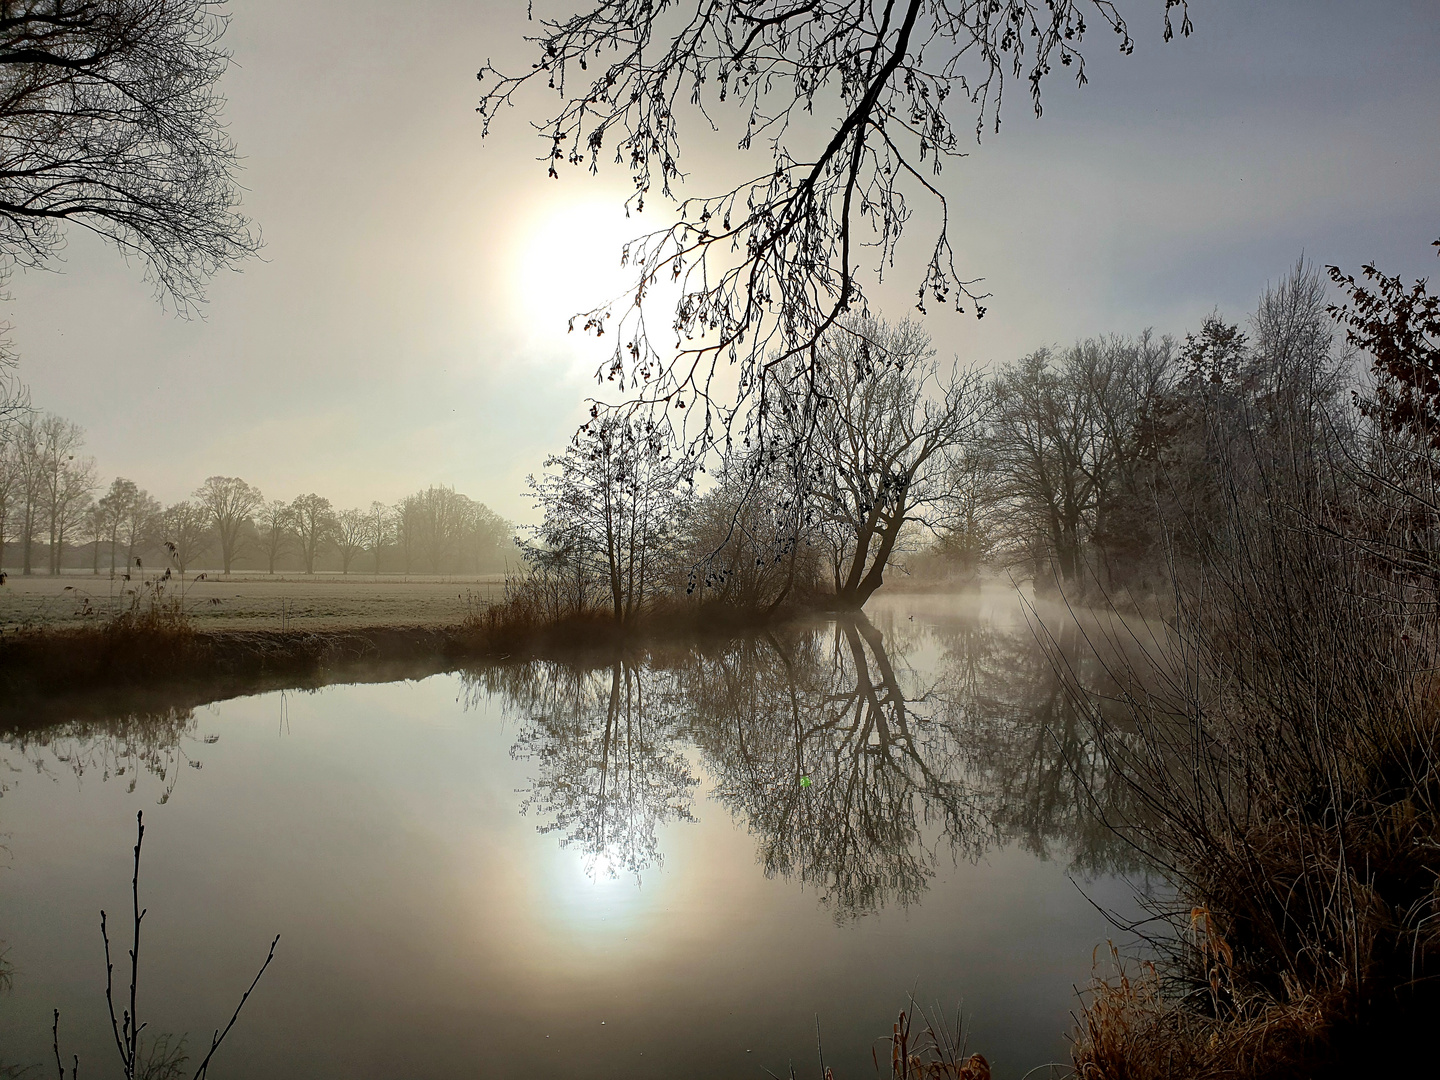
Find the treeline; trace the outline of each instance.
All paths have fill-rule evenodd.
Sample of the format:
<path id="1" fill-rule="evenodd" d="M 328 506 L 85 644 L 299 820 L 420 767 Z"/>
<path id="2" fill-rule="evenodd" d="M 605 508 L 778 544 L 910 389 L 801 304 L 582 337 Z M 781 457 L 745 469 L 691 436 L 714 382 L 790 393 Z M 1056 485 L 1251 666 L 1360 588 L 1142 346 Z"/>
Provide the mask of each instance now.
<path id="1" fill-rule="evenodd" d="M 200 570 L 304 571 L 473 574 L 502 573 L 519 559 L 511 524 L 484 505 L 446 486 L 433 486 L 390 504 L 372 502 L 368 508 L 337 509 L 330 500 L 312 492 L 289 500 L 267 499 L 258 488 L 237 477 L 212 476 L 188 498 L 165 506 L 130 479 L 117 477 L 102 491 L 93 458 L 83 456 L 84 432 L 78 425 L 56 414 L 19 410 L 0 423 L 0 566 L 25 574 L 83 567 L 97 574 L 123 572 L 139 563 L 186 573 Z"/>
<path id="2" fill-rule="evenodd" d="M 1301 263 L 1264 294 L 1244 326 L 1214 314 L 1186 337 L 1112 335 L 1039 350 L 985 373 L 940 365 L 919 326 L 857 319 L 834 329 L 817 355 L 775 373 L 765 428 L 731 446 L 708 475 L 644 418 L 601 414 L 530 484 L 543 520 L 525 545 L 532 569 L 524 594 L 534 616 L 552 619 L 591 609 L 627 623 L 648 607 L 707 601 L 761 611 L 805 597 L 838 608 L 860 608 L 898 562 L 917 576 L 970 579 L 987 570 L 1031 579 L 1041 591 L 1063 589 L 1068 595 L 1155 591 L 1205 544 L 1205 522 L 1221 494 L 1216 464 L 1229 449 L 1247 442 L 1258 453 L 1300 440 L 1314 453 L 1341 453 L 1325 425 L 1353 425 L 1363 418 L 1347 407 L 1347 353 L 1327 309 L 1327 283 L 1318 271 Z"/>

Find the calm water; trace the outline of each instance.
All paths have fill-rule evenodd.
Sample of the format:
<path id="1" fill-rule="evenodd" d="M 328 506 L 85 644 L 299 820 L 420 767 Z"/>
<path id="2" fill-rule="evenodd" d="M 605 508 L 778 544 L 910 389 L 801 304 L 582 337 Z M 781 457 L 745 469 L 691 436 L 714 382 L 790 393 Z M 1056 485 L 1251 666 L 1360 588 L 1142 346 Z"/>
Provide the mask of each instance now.
<path id="1" fill-rule="evenodd" d="M 0 926 L 13 986 L 0 999 L 0 1064 L 49 1061 L 52 1008 L 60 1008 L 62 1044 L 91 1078 L 119 1074 L 105 1012 L 99 908 L 119 916 L 124 952 L 135 811 L 146 812 L 140 1012 L 152 1031 L 187 1032 L 197 1045 L 225 1021 L 278 931 L 277 956 L 217 1059 L 215 1079 L 501 1076 L 763 1078 L 767 1070 L 815 1077 L 817 1019 L 826 1061 L 840 1078 L 874 1076 L 870 1052 L 908 998 L 965 1012 L 968 1040 L 1007 1078 L 1067 1057 L 1064 1033 L 1096 947 L 1115 935 L 1094 904 L 1131 909 L 1122 852 L 1080 809 L 1072 764 L 1089 767 L 1081 726 L 1018 609 L 999 594 L 973 599 L 894 599 L 872 605 L 868 623 L 833 624 L 595 669 L 548 663 L 232 700 L 199 709 L 53 728 L 0 746 Z"/>

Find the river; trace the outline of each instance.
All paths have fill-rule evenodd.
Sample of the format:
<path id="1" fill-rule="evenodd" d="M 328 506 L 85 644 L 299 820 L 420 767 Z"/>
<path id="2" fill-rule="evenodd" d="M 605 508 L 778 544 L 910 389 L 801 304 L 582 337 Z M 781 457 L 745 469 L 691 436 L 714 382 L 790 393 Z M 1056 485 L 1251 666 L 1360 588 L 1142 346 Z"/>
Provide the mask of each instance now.
<path id="1" fill-rule="evenodd" d="M 10 988 L 0 998 L 0 1066 L 52 1062 L 52 1010 L 59 1009 L 61 1050 L 90 1078 L 121 1074 L 105 1004 L 100 909 L 109 911 L 118 990 L 127 1001 L 130 883 L 136 811 L 145 812 L 139 1009 L 147 1034 L 188 1032 L 191 1069 L 280 934 L 276 956 L 216 1058 L 214 1080 L 500 1076 L 733 1078 L 820 1074 L 819 1055 L 840 1079 L 871 1076 L 897 1012 L 913 1003 L 961 1018 L 967 1043 L 1007 1079 L 1068 1058 L 1065 1035 L 1097 951 L 1118 934 L 1103 913 L 1133 914 L 1139 869 L 1087 808 L 1115 799 L 1054 661 L 1011 594 L 1001 590 L 962 597 L 878 597 L 861 621 L 823 621 L 718 645 L 670 647 L 618 662 L 505 664 L 408 681 L 263 694 L 204 706 L 65 723 L 9 737 L 0 749 L 0 940 Z"/>

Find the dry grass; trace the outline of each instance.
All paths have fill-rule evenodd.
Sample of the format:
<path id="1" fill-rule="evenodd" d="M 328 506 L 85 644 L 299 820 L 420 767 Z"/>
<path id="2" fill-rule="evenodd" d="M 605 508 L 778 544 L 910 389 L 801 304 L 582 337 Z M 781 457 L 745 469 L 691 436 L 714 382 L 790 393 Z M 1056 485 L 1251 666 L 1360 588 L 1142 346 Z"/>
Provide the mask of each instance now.
<path id="1" fill-rule="evenodd" d="M 1309 1075 L 1327 1056 L 1327 1005 L 1299 994 L 1293 1001 L 1259 1003 L 1244 1015 L 1193 1008 L 1169 993 L 1153 963 L 1142 963 L 1132 975 L 1112 946 L 1112 972 L 1106 976 L 1097 976 L 1085 993 L 1074 1042 L 1073 1063 L 1078 1080 L 1230 1080 L 1267 1076 Z M 1212 1007 L 1226 988 L 1229 970 L 1214 983 Z"/>
<path id="2" fill-rule="evenodd" d="M 797 604 L 776 608 L 750 608 L 713 601 L 699 602 L 684 596 L 652 599 L 632 621 L 620 626 L 610 607 L 599 603 L 576 604 L 546 576 L 540 574 L 509 579 L 501 596 L 492 601 L 476 596 L 469 597 L 462 629 L 472 653 L 514 657 L 556 649 L 610 647 L 622 644 L 649 644 L 682 636 L 697 640 L 720 637 L 786 621 L 808 611 Z"/>
<path id="3" fill-rule="evenodd" d="M 1349 1075 L 1359 1070 L 1385 1074 L 1421 1050 L 1421 1035 L 1440 1006 L 1440 693 L 1436 680 L 1440 635 L 1434 580 L 1369 556 L 1398 515 L 1377 513 L 1348 478 L 1307 464 L 1274 466 L 1257 455 L 1230 470 L 1197 566 L 1178 568 L 1172 648 L 1156 671 L 1130 674 L 1121 720 L 1091 705 L 1092 723 L 1112 769 L 1135 792 L 1135 813 L 1112 824 L 1166 876 L 1175 897 L 1157 912 L 1170 932 L 1152 937 L 1158 968 L 1116 973 L 1092 986 L 1075 1035 L 1074 1063 L 1087 1080 Z M 1407 553 L 1435 541 L 1404 520 Z"/>
<path id="4" fill-rule="evenodd" d="M 902 1011 L 894 1024 L 890 1038 L 889 1080 L 991 1080 L 991 1071 L 987 1060 L 979 1053 L 967 1055 L 959 1020 L 952 1026 L 945 1025 L 938 1016 L 919 1013 L 925 1024 L 924 1030 L 918 1033 L 912 1029 L 913 1018 L 918 1009 L 908 1012 Z M 874 1062 L 877 1076 L 882 1075 L 882 1064 L 877 1053 Z M 826 1080 L 834 1080 L 828 1068 L 825 1073 Z"/>

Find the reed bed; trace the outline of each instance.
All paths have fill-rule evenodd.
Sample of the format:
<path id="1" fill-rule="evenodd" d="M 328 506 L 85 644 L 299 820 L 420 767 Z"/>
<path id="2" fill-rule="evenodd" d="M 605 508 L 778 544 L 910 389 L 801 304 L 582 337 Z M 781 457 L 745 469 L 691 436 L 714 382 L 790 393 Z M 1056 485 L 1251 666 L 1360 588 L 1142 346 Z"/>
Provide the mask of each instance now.
<path id="1" fill-rule="evenodd" d="M 1147 937 L 1153 964 L 1115 968 L 1088 988 L 1074 1035 L 1074 1068 L 1086 1080 L 1347 1075 L 1358 1069 L 1396 1069 L 1416 1053 L 1440 1002 L 1440 691 L 1432 527 L 1417 520 L 1398 485 L 1375 485 L 1330 461 L 1299 461 L 1251 444 L 1247 455 L 1222 462 L 1222 501 L 1195 545 L 1197 560 L 1173 568 L 1175 605 L 1168 645 L 1150 670 L 1120 673 L 1126 689 L 1120 710 L 1087 704 L 1111 770 L 1133 789 L 1135 812 L 1110 824 L 1157 868 L 1173 890 Z"/>

